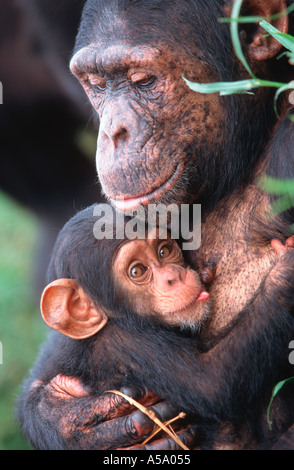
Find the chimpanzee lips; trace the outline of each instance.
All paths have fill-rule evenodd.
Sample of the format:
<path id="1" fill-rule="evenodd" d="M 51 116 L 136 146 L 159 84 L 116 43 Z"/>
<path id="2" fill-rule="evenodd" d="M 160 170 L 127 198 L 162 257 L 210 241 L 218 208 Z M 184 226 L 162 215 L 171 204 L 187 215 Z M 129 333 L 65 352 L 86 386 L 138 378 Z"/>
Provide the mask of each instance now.
<path id="1" fill-rule="evenodd" d="M 206 291 L 201 291 L 196 298 L 195 298 L 185 306 L 178 310 L 166 313 L 168 314 L 166 315 L 172 315 L 176 313 L 178 314 L 179 313 L 183 312 L 194 305 L 197 302 L 201 301 L 205 301 L 209 299 L 209 293 Z"/>
<path id="2" fill-rule="evenodd" d="M 130 210 L 133 210 L 140 205 L 146 205 L 153 201 L 157 201 L 169 191 L 174 187 L 178 179 L 184 168 L 184 164 L 178 164 L 176 168 L 166 182 L 161 185 L 158 189 L 156 189 L 150 193 L 145 195 L 133 198 L 128 197 L 124 198 L 110 198 L 111 203 L 119 210 L 123 212 L 126 212 Z"/>

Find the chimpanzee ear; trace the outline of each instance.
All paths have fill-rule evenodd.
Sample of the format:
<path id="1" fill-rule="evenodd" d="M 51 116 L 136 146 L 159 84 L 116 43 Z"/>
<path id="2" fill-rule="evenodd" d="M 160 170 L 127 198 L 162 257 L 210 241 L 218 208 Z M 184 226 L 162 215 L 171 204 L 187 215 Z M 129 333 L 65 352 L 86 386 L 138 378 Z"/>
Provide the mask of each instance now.
<path id="1" fill-rule="evenodd" d="M 49 284 L 44 290 L 41 300 L 41 312 L 45 321 L 49 326 L 74 339 L 82 339 L 87 338 L 95 334 L 105 326 L 108 320 L 106 313 L 101 309 L 97 309 L 93 303 L 74 279 L 59 279 Z"/>
<path id="2" fill-rule="evenodd" d="M 280 43 L 270 35 L 257 23 L 255 24 L 246 24 L 239 26 L 246 32 L 249 57 L 254 60 L 261 61 L 270 59 L 276 56 L 282 47 Z M 242 16 L 255 16 L 264 17 L 282 33 L 288 33 L 288 16 L 284 15 L 275 19 L 270 19 L 273 15 L 280 14 L 285 11 L 287 7 L 286 0 L 246 0 L 243 2 L 244 12 L 242 9 Z M 230 2 L 225 9 L 227 16 L 230 16 L 232 3 Z"/>
<path id="3" fill-rule="evenodd" d="M 245 8 L 248 4 L 248 11 L 250 15 L 266 17 L 268 22 L 272 24 L 282 33 L 288 33 L 288 16 L 284 15 L 276 19 L 271 20 L 270 17 L 277 14 L 281 14 L 287 7 L 286 0 L 245 0 Z M 249 54 L 251 58 L 259 61 L 271 59 L 278 54 L 282 47 L 281 43 L 279 42 L 266 32 L 262 27 L 258 26 L 254 33 L 250 44 L 249 45 Z"/>

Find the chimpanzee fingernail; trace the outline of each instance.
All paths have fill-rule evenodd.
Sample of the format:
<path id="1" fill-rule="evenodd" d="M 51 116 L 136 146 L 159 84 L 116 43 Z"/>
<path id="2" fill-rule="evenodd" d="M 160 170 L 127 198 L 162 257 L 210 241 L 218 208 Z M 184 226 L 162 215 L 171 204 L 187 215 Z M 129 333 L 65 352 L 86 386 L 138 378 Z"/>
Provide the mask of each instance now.
<path id="1" fill-rule="evenodd" d="M 165 402 L 161 402 L 149 408 L 149 409 L 153 410 L 158 418 L 163 422 L 171 419 L 175 417 L 177 414 L 174 407 L 171 405 Z"/>
<path id="2" fill-rule="evenodd" d="M 124 394 L 136 400 L 139 400 L 146 395 L 146 390 L 144 389 L 140 389 L 135 387 L 129 386 L 125 386 L 119 389 Z"/>

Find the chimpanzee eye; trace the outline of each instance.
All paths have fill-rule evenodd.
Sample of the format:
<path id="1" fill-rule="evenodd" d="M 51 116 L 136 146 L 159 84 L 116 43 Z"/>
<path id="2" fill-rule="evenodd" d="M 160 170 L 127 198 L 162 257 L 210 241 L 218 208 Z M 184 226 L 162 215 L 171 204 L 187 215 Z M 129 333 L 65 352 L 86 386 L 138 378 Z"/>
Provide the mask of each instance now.
<path id="1" fill-rule="evenodd" d="M 138 265 L 133 266 L 130 271 L 130 277 L 133 279 L 137 279 L 143 276 L 145 273 L 147 269 L 146 267 L 141 264 L 136 264 Z"/>
<path id="2" fill-rule="evenodd" d="M 161 259 L 165 259 L 166 258 L 171 254 L 172 250 L 172 248 L 168 245 L 163 245 L 165 246 L 161 246 L 159 250 L 159 255 Z"/>
<path id="3" fill-rule="evenodd" d="M 138 81 L 137 83 L 136 81 L 136 85 L 140 86 L 141 87 L 146 87 L 151 86 L 154 82 L 155 81 L 155 77 L 147 77 L 143 79 Z"/>
<path id="4" fill-rule="evenodd" d="M 106 81 L 100 77 L 96 76 L 98 75 L 92 74 L 90 73 L 89 75 L 88 73 L 84 79 L 86 81 L 93 87 L 94 87 L 100 91 L 104 91 L 106 88 Z"/>
<path id="5" fill-rule="evenodd" d="M 100 84 L 95 87 L 100 91 L 104 91 L 106 88 L 106 84 L 105 82 L 102 84 Z"/>
<path id="6" fill-rule="evenodd" d="M 141 88 L 147 88 L 152 86 L 156 79 L 156 77 L 154 76 L 146 75 L 145 73 L 141 73 L 139 72 L 132 75 L 131 78 L 132 81 L 135 86 Z"/>

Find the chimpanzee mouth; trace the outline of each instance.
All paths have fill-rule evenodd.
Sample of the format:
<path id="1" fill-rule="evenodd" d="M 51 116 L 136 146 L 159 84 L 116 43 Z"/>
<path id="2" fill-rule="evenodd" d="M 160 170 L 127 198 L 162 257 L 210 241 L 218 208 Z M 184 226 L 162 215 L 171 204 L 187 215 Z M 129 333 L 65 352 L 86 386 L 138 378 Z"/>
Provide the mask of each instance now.
<path id="1" fill-rule="evenodd" d="M 140 205 L 146 206 L 151 202 L 155 203 L 155 202 L 160 200 L 167 192 L 173 189 L 177 182 L 181 173 L 183 172 L 184 168 L 184 163 L 179 163 L 176 168 L 173 172 L 171 176 L 161 186 L 150 193 L 142 196 L 132 198 L 130 197 L 126 197 L 110 198 L 111 203 L 120 211 L 125 212 L 136 209 Z"/>
<path id="2" fill-rule="evenodd" d="M 167 315 L 173 315 L 175 314 L 182 313 L 186 310 L 190 308 L 195 304 L 198 302 L 201 302 L 209 300 L 210 297 L 208 292 L 203 290 L 201 290 L 201 291 L 196 298 L 195 298 L 184 307 L 179 310 L 173 311 L 168 313 Z"/>

